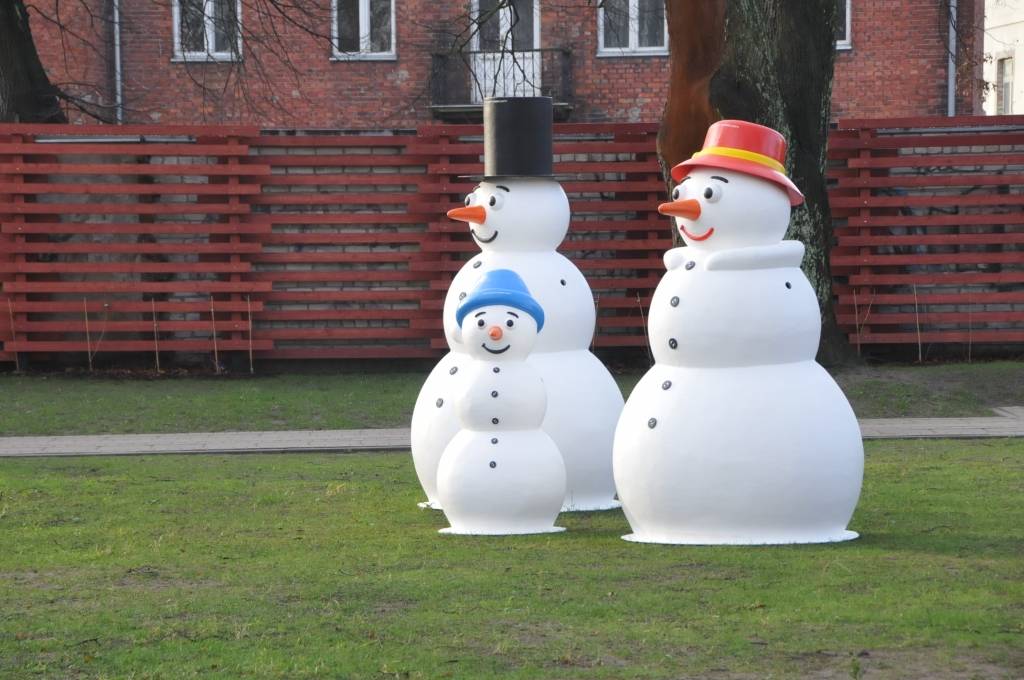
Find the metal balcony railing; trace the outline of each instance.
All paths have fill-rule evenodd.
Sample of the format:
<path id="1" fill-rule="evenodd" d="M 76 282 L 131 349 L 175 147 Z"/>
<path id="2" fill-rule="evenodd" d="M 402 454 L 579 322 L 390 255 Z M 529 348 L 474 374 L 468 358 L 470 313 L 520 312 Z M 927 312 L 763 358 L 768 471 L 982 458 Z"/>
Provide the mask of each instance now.
<path id="1" fill-rule="evenodd" d="M 543 49 L 496 52 L 473 51 L 433 54 L 432 59 L 431 90 L 431 105 L 437 117 L 473 119 L 474 114 L 478 117 L 483 100 L 487 97 L 502 96 L 550 96 L 554 100 L 557 116 L 560 111 L 563 118 L 572 106 L 571 51 L 566 48 L 547 48 Z"/>

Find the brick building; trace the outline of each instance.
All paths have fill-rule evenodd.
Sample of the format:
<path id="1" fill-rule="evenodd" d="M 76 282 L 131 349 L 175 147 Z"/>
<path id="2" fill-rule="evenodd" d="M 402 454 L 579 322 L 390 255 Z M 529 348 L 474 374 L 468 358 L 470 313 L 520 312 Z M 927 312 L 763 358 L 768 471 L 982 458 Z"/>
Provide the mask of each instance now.
<path id="1" fill-rule="evenodd" d="M 605 0 L 602 7 L 579 0 L 516 0 L 517 17 L 508 9 L 494 11 L 495 0 L 472 0 L 468 3 L 435 3 L 424 0 L 315 0 L 319 5 L 295 25 L 267 13 L 268 4 L 242 0 L 160 0 L 152 2 L 93 0 L 91 12 L 81 3 L 29 0 L 34 9 L 32 24 L 39 52 L 53 80 L 109 119 L 115 118 L 119 96 L 124 121 L 174 123 L 215 122 L 255 122 L 268 127 L 340 128 L 409 127 L 426 121 L 472 119 L 484 94 L 551 94 L 563 119 L 581 121 L 658 121 L 666 92 L 669 62 L 662 0 Z M 975 39 L 983 20 L 983 0 L 959 0 L 952 44 L 948 0 L 838 0 L 845 19 L 837 50 L 833 105 L 834 117 L 947 115 L 950 83 L 955 83 L 957 113 L 980 113 L 981 43 Z M 487 16 L 477 30 L 468 30 L 466 16 Z M 508 36 L 504 60 L 499 50 L 502 36 Z M 74 29 L 59 32 L 57 22 Z"/>

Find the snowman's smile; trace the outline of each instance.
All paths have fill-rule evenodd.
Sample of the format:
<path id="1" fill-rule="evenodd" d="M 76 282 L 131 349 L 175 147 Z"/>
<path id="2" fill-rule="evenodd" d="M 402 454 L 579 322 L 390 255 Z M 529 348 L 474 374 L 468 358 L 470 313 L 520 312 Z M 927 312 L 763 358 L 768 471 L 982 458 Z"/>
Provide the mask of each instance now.
<path id="1" fill-rule="evenodd" d="M 487 351 L 492 354 L 499 354 L 503 353 L 509 349 L 511 345 L 507 345 L 503 348 L 499 349 L 493 349 L 487 346 L 486 343 L 482 343 L 482 347 Z"/>
<path id="2" fill-rule="evenodd" d="M 484 238 L 478 235 L 475 230 L 471 229 L 471 233 L 474 238 L 481 243 L 491 243 L 496 239 L 498 235 L 498 231 L 496 229 L 490 237 Z"/>
<path id="3" fill-rule="evenodd" d="M 700 242 L 706 240 L 712 236 L 714 232 L 714 228 L 709 228 L 707 231 L 700 235 L 695 235 L 688 231 L 685 226 L 680 225 L 680 229 L 684 236 L 691 240 Z"/>

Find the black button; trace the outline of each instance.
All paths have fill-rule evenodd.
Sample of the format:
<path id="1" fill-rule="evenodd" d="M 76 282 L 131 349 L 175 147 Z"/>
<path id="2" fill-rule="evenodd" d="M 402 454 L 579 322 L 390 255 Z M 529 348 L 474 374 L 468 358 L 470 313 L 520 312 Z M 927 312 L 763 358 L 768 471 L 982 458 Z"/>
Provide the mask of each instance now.
<path id="1" fill-rule="evenodd" d="M 440 408 L 441 407 L 443 406 L 443 399 L 439 398 L 436 401 L 436 407 Z"/>
<path id="2" fill-rule="evenodd" d="M 498 367 L 494 367 L 493 370 L 494 373 L 500 373 L 500 368 Z"/>
<path id="3" fill-rule="evenodd" d="M 667 380 L 662 383 L 662 389 L 664 390 L 668 390 L 672 386 L 672 382 L 668 380 Z"/>
<path id="4" fill-rule="evenodd" d="M 561 278 L 560 283 L 562 286 L 566 286 L 566 280 Z"/>
<path id="5" fill-rule="evenodd" d="M 496 418 L 492 418 L 491 422 L 496 425 L 499 423 L 499 419 L 495 417 Z"/>
<path id="6" fill-rule="evenodd" d="M 678 345 L 678 341 L 674 338 L 670 338 L 669 343 L 670 348 L 672 349 L 676 349 Z"/>
<path id="7" fill-rule="evenodd" d="M 490 461 L 489 466 L 491 469 L 496 468 L 496 464 L 497 465 L 495 461 Z"/>
<path id="8" fill-rule="evenodd" d="M 657 420 L 654 418 L 650 418 L 648 421 L 648 426 L 651 430 L 655 428 L 657 424 Z"/>
<path id="9" fill-rule="evenodd" d="M 455 375 L 458 371 L 458 367 L 452 367 L 449 372 L 450 374 L 451 375 Z"/>
<path id="10" fill-rule="evenodd" d="M 671 306 L 675 307 L 678 306 L 679 302 L 680 301 L 678 296 L 675 296 L 671 298 L 670 302 Z"/>
<path id="11" fill-rule="evenodd" d="M 498 397 L 498 392 L 496 391 L 492 391 L 491 394 L 491 396 L 495 398 Z"/>
<path id="12" fill-rule="evenodd" d="M 787 289 L 791 289 L 792 287 L 791 283 L 787 281 L 785 284 L 785 285 Z"/>
<path id="13" fill-rule="evenodd" d="M 478 268 L 482 265 L 482 261 L 477 261 L 473 263 L 473 268 Z"/>
<path id="14" fill-rule="evenodd" d="M 693 261 L 688 261 L 685 265 L 685 270 L 690 270 L 694 268 L 695 266 L 695 262 Z"/>
<path id="15" fill-rule="evenodd" d="M 491 441 L 492 444 L 496 444 L 498 443 L 498 439 L 496 438 L 492 438 Z"/>

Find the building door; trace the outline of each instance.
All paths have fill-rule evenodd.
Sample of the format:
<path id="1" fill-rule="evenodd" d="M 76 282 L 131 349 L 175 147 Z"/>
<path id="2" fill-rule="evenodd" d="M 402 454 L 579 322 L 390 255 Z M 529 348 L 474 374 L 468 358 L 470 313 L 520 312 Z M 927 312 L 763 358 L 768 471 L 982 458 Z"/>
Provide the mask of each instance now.
<path id="1" fill-rule="evenodd" d="M 538 96 L 541 92 L 541 64 L 539 48 L 539 0 L 514 0 L 504 4 L 496 0 L 476 0 L 474 10 L 478 22 L 473 40 L 471 93 L 473 103 L 481 103 L 486 96 Z"/>

